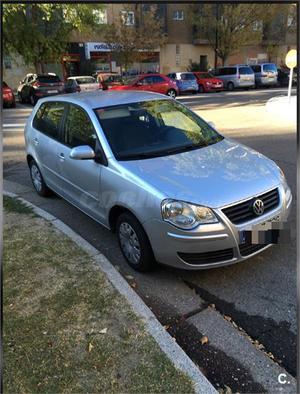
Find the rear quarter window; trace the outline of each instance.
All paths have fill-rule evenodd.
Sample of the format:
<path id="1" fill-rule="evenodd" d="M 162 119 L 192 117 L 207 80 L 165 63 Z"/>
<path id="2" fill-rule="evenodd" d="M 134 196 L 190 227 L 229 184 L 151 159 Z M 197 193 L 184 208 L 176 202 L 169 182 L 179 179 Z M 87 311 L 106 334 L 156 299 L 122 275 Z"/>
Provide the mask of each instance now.
<path id="1" fill-rule="evenodd" d="M 65 107 L 64 103 L 60 102 L 49 102 L 47 103 L 43 103 L 37 111 L 35 116 L 33 120 L 33 127 L 44 134 L 56 140 L 60 139 L 59 133 L 62 119 L 64 112 Z"/>
<path id="2" fill-rule="evenodd" d="M 191 73 L 185 73 L 181 74 L 181 80 L 194 80 L 197 78 Z"/>

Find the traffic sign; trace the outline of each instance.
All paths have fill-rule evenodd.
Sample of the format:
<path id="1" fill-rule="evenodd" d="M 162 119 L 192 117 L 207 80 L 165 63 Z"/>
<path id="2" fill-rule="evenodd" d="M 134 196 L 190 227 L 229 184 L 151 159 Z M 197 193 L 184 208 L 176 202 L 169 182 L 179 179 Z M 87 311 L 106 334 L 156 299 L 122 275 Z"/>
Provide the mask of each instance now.
<path id="1" fill-rule="evenodd" d="M 285 60 L 287 67 L 291 69 L 295 67 L 296 67 L 297 63 L 297 52 L 294 48 L 287 53 Z"/>

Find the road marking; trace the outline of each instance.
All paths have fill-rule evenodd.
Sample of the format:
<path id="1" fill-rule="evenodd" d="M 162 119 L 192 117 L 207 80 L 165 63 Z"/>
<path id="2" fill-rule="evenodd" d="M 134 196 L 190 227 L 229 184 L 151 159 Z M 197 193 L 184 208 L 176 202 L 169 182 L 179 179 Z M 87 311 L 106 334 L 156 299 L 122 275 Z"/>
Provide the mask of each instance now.
<path id="1" fill-rule="evenodd" d="M 4 124 L 1 126 L 9 128 L 16 127 L 24 127 L 25 125 L 25 123 L 21 123 L 15 124 L 7 123 L 9 124 Z"/>

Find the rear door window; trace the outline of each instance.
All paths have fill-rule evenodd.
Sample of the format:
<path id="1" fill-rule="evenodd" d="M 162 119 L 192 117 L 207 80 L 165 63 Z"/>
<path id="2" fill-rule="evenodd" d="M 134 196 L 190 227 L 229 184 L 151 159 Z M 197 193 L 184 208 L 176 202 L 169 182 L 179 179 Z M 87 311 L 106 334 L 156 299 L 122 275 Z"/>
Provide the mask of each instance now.
<path id="1" fill-rule="evenodd" d="M 155 76 L 151 77 L 153 78 L 153 83 L 165 83 L 165 80 L 160 76 Z"/>
<path id="2" fill-rule="evenodd" d="M 228 67 L 227 70 L 227 75 L 233 75 L 237 73 L 237 71 L 236 67 Z"/>
<path id="3" fill-rule="evenodd" d="M 64 126 L 64 133 L 63 142 L 72 148 L 83 145 L 88 145 L 95 150 L 96 145 L 97 135 L 91 120 L 87 113 L 83 109 L 76 105 L 70 104 L 69 107 Z"/>
<path id="4" fill-rule="evenodd" d="M 60 130 L 63 116 L 65 108 L 65 104 L 62 102 L 49 102 L 47 103 L 43 103 L 38 110 L 33 120 L 33 127 L 44 134 L 56 140 L 60 140 Z"/>

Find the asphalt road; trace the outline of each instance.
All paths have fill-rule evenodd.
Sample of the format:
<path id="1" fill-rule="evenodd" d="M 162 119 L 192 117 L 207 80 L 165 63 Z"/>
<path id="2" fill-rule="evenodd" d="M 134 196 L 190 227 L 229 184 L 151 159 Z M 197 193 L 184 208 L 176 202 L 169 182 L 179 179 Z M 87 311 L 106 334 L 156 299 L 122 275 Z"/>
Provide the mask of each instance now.
<path id="1" fill-rule="evenodd" d="M 294 200 L 289 222 L 292 233 L 292 241 L 288 244 L 277 245 L 250 259 L 245 262 L 223 268 L 194 272 L 184 271 L 160 266 L 152 273 L 146 275 L 137 273 L 128 267 L 119 250 L 115 236 L 75 208 L 57 196 L 42 200 L 34 191 L 29 178 L 24 149 L 23 125 L 31 110 L 30 106 L 17 104 L 17 109 L 7 109 L 3 110 L 4 153 L 4 187 L 8 187 L 32 202 L 58 217 L 102 252 L 122 273 L 151 308 L 177 341 L 199 365 L 216 388 L 228 386 L 234 391 L 247 392 L 276 391 L 278 387 L 273 386 L 277 377 L 257 366 L 253 366 L 261 356 L 270 361 L 272 371 L 274 361 L 292 376 L 296 376 L 296 231 L 296 129 L 294 124 L 282 124 L 274 118 L 264 124 L 264 104 L 272 97 L 286 94 L 286 90 L 278 89 L 258 90 L 214 93 L 181 97 L 178 99 L 208 119 L 213 120 L 220 132 L 254 148 L 274 160 L 284 171 L 294 196 Z M 233 354 L 231 344 L 219 344 L 219 336 L 215 326 L 221 326 L 224 317 L 227 322 L 231 322 L 229 338 L 233 338 L 236 332 L 251 338 L 254 351 L 252 364 L 246 362 L 244 345 L 240 345 Z M 197 326 L 194 319 L 210 310 L 215 311 L 216 322 L 212 319 L 211 324 L 206 326 L 209 319 Z M 204 352 L 199 352 L 199 342 L 202 334 L 208 335 L 211 344 L 206 347 Z M 234 120 L 235 127 L 231 127 L 230 119 Z M 262 345 L 261 350 L 257 350 L 257 344 Z M 287 384 L 282 392 L 288 392 Z M 217 358 L 223 362 L 216 363 Z M 266 383 L 267 377 L 271 382 Z"/>

